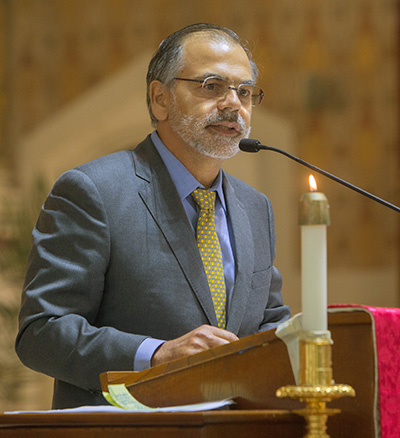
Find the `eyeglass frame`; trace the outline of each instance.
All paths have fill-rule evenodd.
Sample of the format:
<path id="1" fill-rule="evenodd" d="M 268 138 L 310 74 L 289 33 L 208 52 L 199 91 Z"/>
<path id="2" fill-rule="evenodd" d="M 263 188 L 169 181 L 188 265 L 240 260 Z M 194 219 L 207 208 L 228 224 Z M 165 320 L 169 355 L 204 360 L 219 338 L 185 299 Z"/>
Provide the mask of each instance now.
<path id="1" fill-rule="evenodd" d="M 231 86 L 227 86 L 228 91 L 229 90 L 234 90 L 237 94 L 240 101 L 240 97 L 239 92 L 241 86 L 249 86 L 254 87 L 260 90 L 260 94 L 253 94 L 250 96 L 251 106 L 256 106 L 260 105 L 264 97 L 264 93 L 262 89 L 259 87 L 253 84 L 246 83 L 242 83 L 237 86 L 238 87 Z M 217 76 L 209 76 L 203 79 L 194 79 L 175 77 L 174 80 L 179 80 L 183 81 L 201 83 L 202 85 L 202 89 L 204 92 L 204 85 L 206 81 L 211 79 L 215 79 L 222 82 L 226 82 L 225 80 Z M 253 96 L 258 98 L 259 102 L 255 104 L 253 102 Z"/>

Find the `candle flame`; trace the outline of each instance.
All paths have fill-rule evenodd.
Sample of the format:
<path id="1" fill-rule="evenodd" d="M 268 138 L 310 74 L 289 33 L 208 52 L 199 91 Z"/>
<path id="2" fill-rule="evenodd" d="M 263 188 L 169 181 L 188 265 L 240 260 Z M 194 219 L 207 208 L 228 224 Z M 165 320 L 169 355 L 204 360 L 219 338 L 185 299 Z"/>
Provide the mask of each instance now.
<path id="1" fill-rule="evenodd" d="M 317 184 L 315 179 L 313 175 L 311 173 L 309 176 L 309 183 L 310 191 L 314 192 L 317 191 Z"/>

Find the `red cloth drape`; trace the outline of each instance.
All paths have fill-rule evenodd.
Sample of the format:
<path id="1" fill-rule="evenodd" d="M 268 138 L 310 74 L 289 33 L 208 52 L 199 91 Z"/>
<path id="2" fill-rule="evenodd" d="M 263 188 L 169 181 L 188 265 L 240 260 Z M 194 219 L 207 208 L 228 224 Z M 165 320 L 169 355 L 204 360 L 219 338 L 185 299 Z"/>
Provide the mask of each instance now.
<path id="1" fill-rule="evenodd" d="M 379 407 L 381 431 L 381 438 L 400 438 L 400 309 L 396 308 L 384 308 L 355 305 L 341 304 L 339 305 L 333 305 L 328 307 L 355 308 L 360 308 L 370 312 L 373 317 L 375 327 L 378 369 L 379 397 Z"/>

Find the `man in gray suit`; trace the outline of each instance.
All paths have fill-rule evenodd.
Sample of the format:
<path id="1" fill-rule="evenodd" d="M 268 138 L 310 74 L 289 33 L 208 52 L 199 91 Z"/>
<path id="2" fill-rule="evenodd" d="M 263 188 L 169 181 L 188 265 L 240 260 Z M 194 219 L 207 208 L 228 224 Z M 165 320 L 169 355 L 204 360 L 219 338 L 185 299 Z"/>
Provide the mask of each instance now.
<path id="1" fill-rule="evenodd" d="M 252 108 L 261 102 L 263 93 L 256 85 L 257 69 L 248 51 L 233 31 L 213 25 L 197 24 L 180 30 L 163 41 L 150 63 L 147 78 L 148 104 L 155 131 L 132 151 L 123 151 L 100 158 L 63 174 L 57 181 L 44 204 L 33 234 L 33 242 L 23 295 L 16 349 L 21 360 L 29 367 L 55 378 L 53 407 L 60 408 L 106 403 L 101 394 L 99 374 L 111 370 L 140 370 L 233 341 L 241 337 L 272 328 L 289 318 L 290 313 L 281 296 L 281 276 L 274 266 L 275 242 L 273 215 L 269 200 L 262 194 L 221 170 L 223 161 L 237 153 L 239 141 L 248 135 Z M 199 209 L 191 193 L 198 188 L 215 192 L 215 223 L 223 264 L 223 322 L 218 324 L 209 282 L 196 239 L 196 231 Z"/>

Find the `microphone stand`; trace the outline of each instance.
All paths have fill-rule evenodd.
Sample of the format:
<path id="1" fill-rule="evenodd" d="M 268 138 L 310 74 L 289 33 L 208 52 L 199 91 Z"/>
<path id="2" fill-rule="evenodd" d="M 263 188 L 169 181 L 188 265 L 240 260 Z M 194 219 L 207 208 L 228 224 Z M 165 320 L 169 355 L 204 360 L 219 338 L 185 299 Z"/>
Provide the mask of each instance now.
<path id="1" fill-rule="evenodd" d="M 295 328 L 296 324 L 293 322 L 282 328 L 280 338 L 297 336 L 298 346 L 298 385 L 287 385 L 280 388 L 276 391 L 276 396 L 281 399 L 286 397 L 304 402 L 306 406 L 301 409 L 293 410 L 294 413 L 301 415 L 306 419 L 307 431 L 305 438 L 329 438 L 327 432 L 327 420 L 329 416 L 339 413 L 340 409 L 327 408 L 326 403 L 345 396 L 355 396 L 355 390 L 350 385 L 336 384 L 332 378 L 331 337 L 329 330 L 319 331 L 305 331 L 302 326 Z M 373 200 L 400 213 L 400 208 L 325 171 L 280 149 L 260 144 L 259 140 L 247 139 L 242 139 L 239 144 L 240 150 L 248 152 L 257 152 L 262 149 L 277 152 Z"/>
<path id="2" fill-rule="evenodd" d="M 400 213 L 400 208 L 348 182 L 332 174 L 309 163 L 283 150 L 274 147 L 263 145 L 257 140 L 253 139 L 244 139 L 239 142 L 239 147 L 242 151 L 254 153 L 260 150 L 268 150 L 276 152 L 281 154 L 329 178 L 381 204 L 399 213 Z"/>

